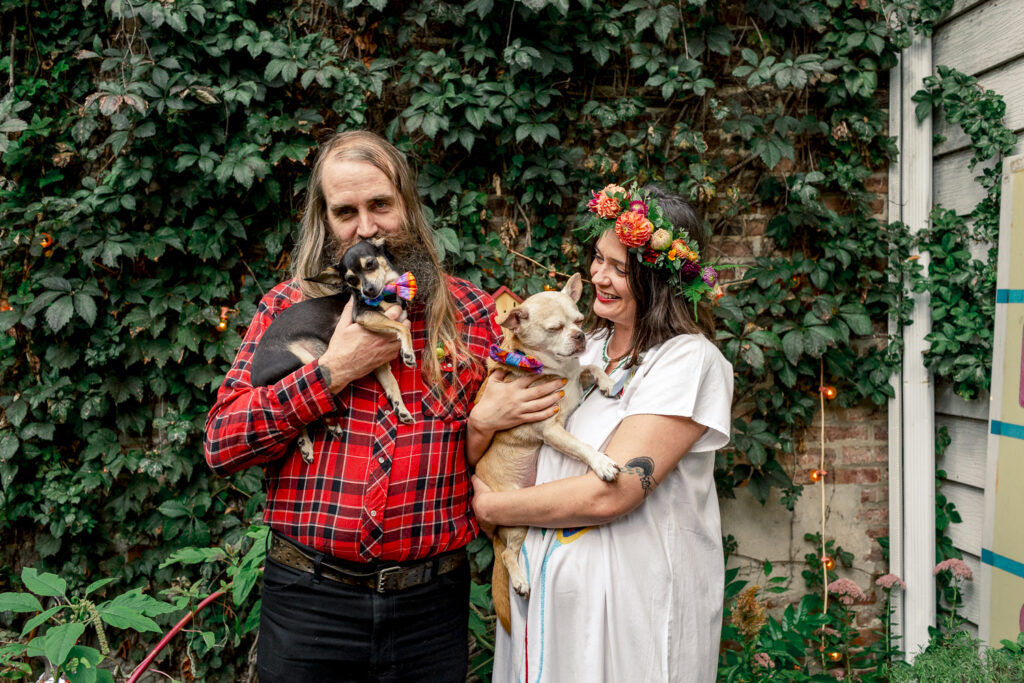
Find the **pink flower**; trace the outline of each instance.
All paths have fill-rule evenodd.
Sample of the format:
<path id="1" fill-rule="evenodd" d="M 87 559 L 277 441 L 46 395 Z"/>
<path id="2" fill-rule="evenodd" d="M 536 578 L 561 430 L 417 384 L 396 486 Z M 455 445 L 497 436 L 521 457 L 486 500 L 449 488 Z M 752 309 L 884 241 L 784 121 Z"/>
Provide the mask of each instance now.
<path id="1" fill-rule="evenodd" d="M 629 203 L 628 210 L 633 212 L 638 213 L 645 217 L 648 215 L 648 206 L 642 201 L 638 200 L 634 200 Z"/>
<path id="2" fill-rule="evenodd" d="M 753 660 L 755 665 L 768 669 L 774 669 L 775 667 L 774 663 L 769 655 L 763 652 L 758 652 L 753 655 Z"/>
<path id="3" fill-rule="evenodd" d="M 942 561 L 934 567 L 933 574 L 936 575 L 942 571 L 949 570 L 955 578 L 959 578 L 969 580 L 973 580 L 973 574 L 970 568 L 961 559 L 952 558 Z"/>
<path id="4" fill-rule="evenodd" d="M 840 578 L 828 585 L 828 591 L 836 595 L 839 600 L 843 604 L 848 606 L 856 602 L 865 600 L 866 596 L 856 583 L 849 579 L 845 578 Z"/>
<path id="5" fill-rule="evenodd" d="M 906 584 L 895 574 L 890 573 L 882 576 L 876 580 L 876 585 L 887 590 L 891 590 L 894 586 L 898 586 L 902 590 L 906 590 Z"/>
<path id="6" fill-rule="evenodd" d="M 838 631 L 828 626 L 823 626 L 814 631 L 814 634 L 820 636 L 824 635 L 825 636 L 835 637 L 837 638 L 841 635 Z"/>
<path id="7" fill-rule="evenodd" d="M 837 680 L 841 681 L 845 679 L 845 672 L 841 669 L 835 669 L 830 672 Z"/>

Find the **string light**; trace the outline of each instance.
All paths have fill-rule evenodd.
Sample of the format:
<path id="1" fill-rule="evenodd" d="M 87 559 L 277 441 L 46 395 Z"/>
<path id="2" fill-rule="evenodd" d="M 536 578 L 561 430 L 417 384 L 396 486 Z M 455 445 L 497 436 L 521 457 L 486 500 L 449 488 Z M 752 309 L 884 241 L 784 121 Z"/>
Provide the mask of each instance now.
<path id="1" fill-rule="evenodd" d="M 827 654 L 829 660 L 833 662 L 839 662 L 842 658 L 842 654 L 837 651 L 832 651 Z"/>
<path id="2" fill-rule="evenodd" d="M 827 475 L 827 471 L 820 469 L 815 469 L 810 472 L 810 479 L 814 482 L 819 482 Z"/>
<path id="3" fill-rule="evenodd" d="M 45 249 L 53 245 L 53 239 L 49 233 L 43 232 L 41 236 L 40 246 Z"/>
<path id="4" fill-rule="evenodd" d="M 12 307 L 7 299 L 2 299 L 0 302 L 0 312 L 4 312 L 11 311 Z"/>
<path id="5" fill-rule="evenodd" d="M 230 309 L 226 306 L 221 306 L 220 319 L 217 325 L 217 329 L 222 332 L 227 330 L 228 326 L 228 313 Z"/>
<path id="6" fill-rule="evenodd" d="M 835 560 L 828 556 L 822 556 L 821 560 L 824 567 L 827 571 L 832 571 L 835 567 Z"/>
<path id="7" fill-rule="evenodd" d="M 838 393 L 835 387 L 831 385 L 824 385 L 819 388 L 820 393 L 825 398 L 829 400 L 835 399 Z"/>

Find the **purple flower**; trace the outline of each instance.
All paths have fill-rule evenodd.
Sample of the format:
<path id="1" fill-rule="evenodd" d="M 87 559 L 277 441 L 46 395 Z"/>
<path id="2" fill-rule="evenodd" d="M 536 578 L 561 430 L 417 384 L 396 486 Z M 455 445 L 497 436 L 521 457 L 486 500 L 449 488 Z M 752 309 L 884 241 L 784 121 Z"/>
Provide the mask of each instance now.
<path id="1" fill-rule="evenodd" d="M 713 286 L 717 279 L 717 273 L 713 267 L 709 265 L 705 267 L 701 273 L 701 276 L 704 282 L 709 286 Z"/>
<path id="2" fill-rule="evenodd" d="M 696 263 L 691 261 L 687 261 L 682 264 L 679 271 L 682 278 L 686 281 L 690 281 L 699 276 L 700 274 L 700 266 Z"/>

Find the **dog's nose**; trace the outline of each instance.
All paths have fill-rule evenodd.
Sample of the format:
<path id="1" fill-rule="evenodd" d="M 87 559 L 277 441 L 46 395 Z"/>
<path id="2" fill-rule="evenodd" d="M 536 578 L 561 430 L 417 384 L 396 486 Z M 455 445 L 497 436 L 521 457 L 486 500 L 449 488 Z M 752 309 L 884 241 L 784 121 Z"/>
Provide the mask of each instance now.
<path id="1" fill-rule="evenodd" d="M 580 329 L 572 333 L 572 339 L 574 343 L 578 344 L 585 344 L 586 338 L 585 340 L 585 335 Z"/>

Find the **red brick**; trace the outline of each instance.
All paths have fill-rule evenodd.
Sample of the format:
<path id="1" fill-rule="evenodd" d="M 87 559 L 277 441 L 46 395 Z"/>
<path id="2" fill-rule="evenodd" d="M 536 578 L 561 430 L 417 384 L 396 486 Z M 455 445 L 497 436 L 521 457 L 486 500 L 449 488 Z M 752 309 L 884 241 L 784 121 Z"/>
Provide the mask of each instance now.
<path id="1" fill-rule="evenodd" d="M 875 440 L 880 441 L 888 441 L 888 426 L 879 425 L 874 427 L 874 436 Z"/>
<path id="2" fill-rule="evenodd" d="M 884 527 L 872 528 L 865 530 L 865 535 L 873 539 L 884 537 L 889 535 L 889 530 L 888 525 Z"/>
<path id="3" fill-rule="evenodd" d="M 868 177 L 865 182 L 865 189 L 869 192 L 873 192 L 881 194 L 888 194 L 888 173 L 878 173 Z"/>
<path id="4" fill-rule="evenodd" d="M 744 218 L 743 223 L 743 234 L 749 236 L 762 236 L 765 232 L 767 220 L 763 218 Z"/>
<path id="5" fill-rule="evenodd" d="M 880 420 L 888 418 L 879 408 L 864 406 L 856 406 L 847 409 L 842 413 L 846 421 L 867 421 L 877 417 Z"/>
<path id="6" fill-rule="evenodd" d="M 844 446 L 842 449 L 841 462 L 844 464 L 865 464 L 877 462 L 877 452 L 879 449 L 875 447 L 855 446 Z"/>
<path id="7" fill-rule="evenodd" d="M 887 509 L 870 508 L 866 509 L 862 508 L 858 515 L 858 519 L 875 524 L 883 524 L 888 522 L 889 515 Z"/>
<path id="8" fill-rule="evenodd" d="M 883 197 L 880 197 L 875 199 L 870 202 L 870 207 L 873 215 L 880 215 L 884 214 L 887 207 L 887 198 Z"/>
<path id="9" fill-rule="evenodd" d="M 833 474 L 834 482 L 838 484 L 864 484 L 877 483 L 882 480 L 880 468 L 860 468 L 842 469 L 836 470 Z"/>
<path id="10" fill-rule="evenodd" d="M 753 257 L 753 252 L 749 241 L 742 239 L 728 239 L 720 241 L 720 249 L 722 254 L 731 257 Z"/>
<path id="11" fill-rule="evenodd" d="M 868 425 L 862 425 L 830 426 L 826 423 L 825 439 L 830 441 L 851 440 L 857 440 L 866 441 L 870 439 Z"/>

